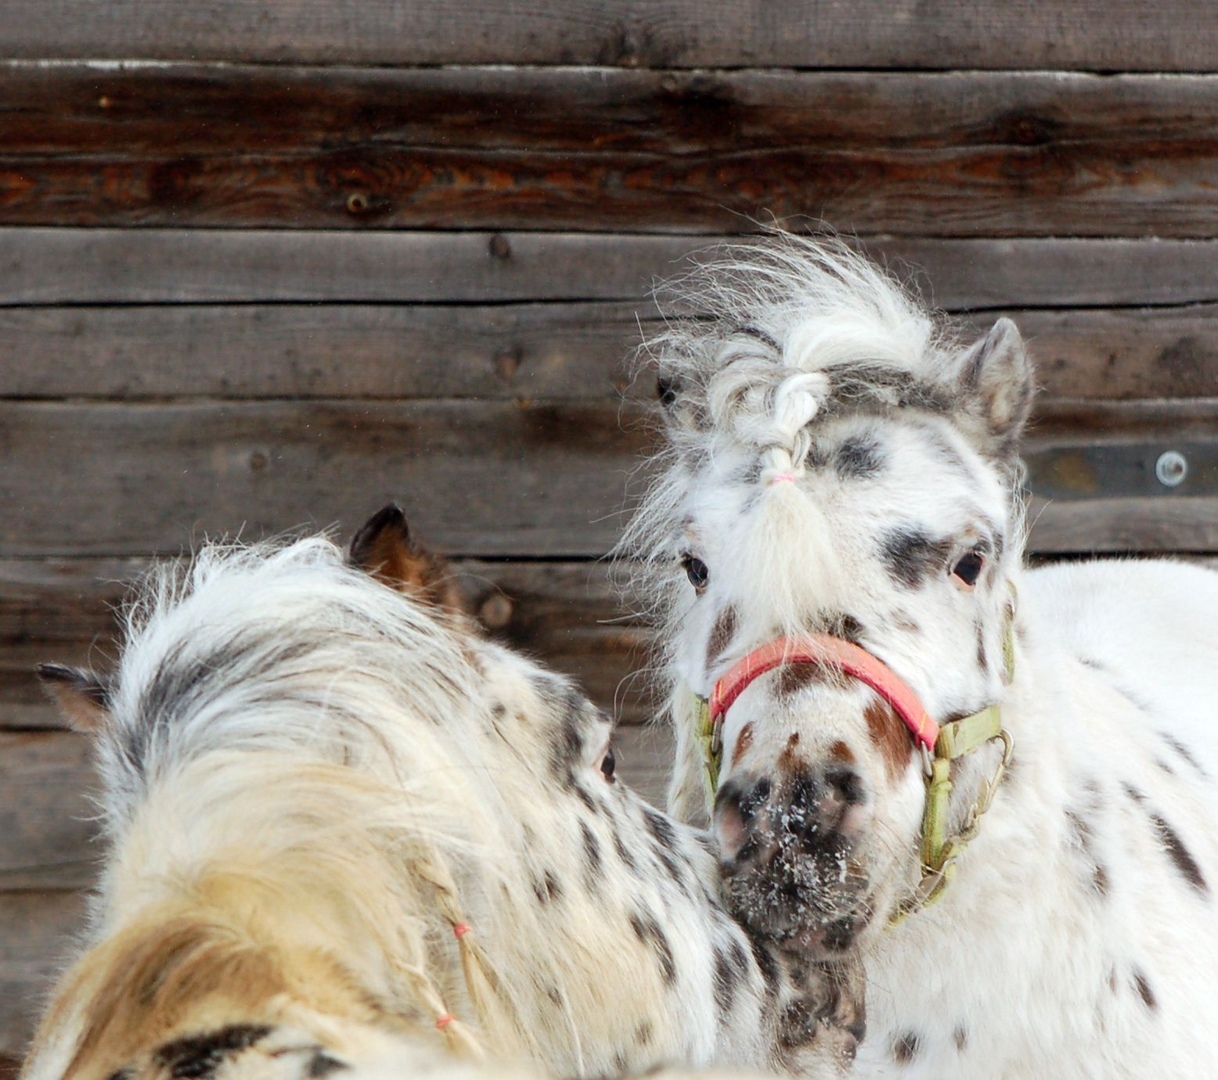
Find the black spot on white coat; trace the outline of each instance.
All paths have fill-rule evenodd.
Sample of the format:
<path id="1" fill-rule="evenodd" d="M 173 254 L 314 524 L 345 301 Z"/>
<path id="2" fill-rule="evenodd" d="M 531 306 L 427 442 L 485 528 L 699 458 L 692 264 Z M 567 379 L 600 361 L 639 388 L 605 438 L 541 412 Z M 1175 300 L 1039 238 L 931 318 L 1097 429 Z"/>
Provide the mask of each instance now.
<path id="1" fill-rule="evenodd" d="M 156 1053 L 156 1061 L 167 1070 L 172 1080 L 210 1080 L 221 1068 L 227 1059 L 248 1049 L 269 1035 L 273 1029 L 269 1025 L 229 1025 L 211 1032 L 180 1038 L 161 1046 Z"/>
<path id="2" fill-rule="evenodd" d="M 954 550 L 954 542 L 950 539 L 933 539 L 917 526 L 904 526 L 889 530 L 882 535 L 880 542 L 880 553 L 889 574 L 896 583 L 908 589 L 917 589 L 929 578 L 944 571 L 947 563 Z"/>

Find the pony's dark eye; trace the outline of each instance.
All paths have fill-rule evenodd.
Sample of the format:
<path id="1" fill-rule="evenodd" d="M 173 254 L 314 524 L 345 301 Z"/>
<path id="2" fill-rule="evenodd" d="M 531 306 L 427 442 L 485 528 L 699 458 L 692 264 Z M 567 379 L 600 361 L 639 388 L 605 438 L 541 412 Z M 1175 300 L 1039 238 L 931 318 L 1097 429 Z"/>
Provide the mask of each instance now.
<path id="1" fill-rule="evenodd" d="M 689 554 L 685 554 L 681 561 L 690 582 L 698 593 L 704 592 L 709 580 L 709 569 L 703 561 Z"/>
<path id="2" fill-rule="evenodd" d="M 984 567 L 984 556 L 976 551 L 970 551 L 961 557 L 954 566 L 952 570 L 953 576 L 966 587 L 971 588 L 975 585 Z"/>
<path id="3" fill-rule="evenodd" d="M 614 783 L 614 775 L 616 763 L 615 754 L 611 745 L 606 751 L 601 761 L 600 768 L 605 780 L 610 783 Z"/>

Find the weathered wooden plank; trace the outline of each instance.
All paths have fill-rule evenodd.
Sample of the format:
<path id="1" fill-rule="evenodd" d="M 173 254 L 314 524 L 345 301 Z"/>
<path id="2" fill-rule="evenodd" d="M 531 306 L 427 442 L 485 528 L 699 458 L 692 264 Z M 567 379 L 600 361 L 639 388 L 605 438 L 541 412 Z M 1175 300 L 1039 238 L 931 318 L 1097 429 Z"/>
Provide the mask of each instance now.
<path id="1" fill-rule="evenodd" d="M 649 312 L 645 299 L 653 282 L 685 273 L 691 252 L 706 258 L 725 237 L 679 235 L 538 233 L 318 232 L 283 230 L 88 229 L 0 228 L 0 306 L 73 304 L 270 303 L 472 303 L 528 301 L 628 301 Z M 866 250 L 915 282 L 935 305 L 948 310 L 1182 304 L 1218 301 L 1218 242 L 1212 240 L 994 239 L 901 238 L 865 237 Z"/>
<path id="2" fill-rule="evenodd" d="M 392 398 L 439 397 L 513 400 L 519 398 L 619 400 L 630 389 L 626 358 L 640 340 L 639 304 L 576 304 L 557 305 L 427 306 L 250 305 L 93 308 L 0 308 L 0 367 L 4 397 L 219 398 Z M 650 397 L 655 386 L 635 391 Z"/>
<path id="3" fill-rule="evenodd" d="M 1214 70 L 1218 65 L 1218 41 L 1205 0 L 1176 0 L 1153 6 L 1107 0 L 1078 0 L 1068 5 L 1042 0 L 1011 4 L 940 0 L 824 0 L 814 5 L 787 0 L 573 0 L 560 5 L 502 5 L 489 0 L 457 6 L 438 0 L 402 4 L 384 0 L 364 0 L 355 19 L 349 10 L 322 0 L 205 0 L 187 5 L 125 0 L 100 5 L 84 0 L 7 0 L 3 5 L 5 52 L 9 56 L 124 60 L 132 57 L 366 64 L 617 64 L 630 67 L 723 67 L 1070 68 L 1100 70 Z"/>
<path id="4" fill-rule="evenodd" d="M 372 509 L 396 498 L 427 528 L 441 548 L 458 554 L 599 555 L 612 544 L 621 527 L 624 479 L 646 442 L 637 411 L 606 406 L 511 403 L 248 403 L 139 406 L 0 402 L 0 445 L 8 466 L 0 477 L 0 504 L 7 508 L 0 526 L 0 549 L 7 555 L 104 554 L 121 555 L 180 550 L 194 535 L 243 532 L 247 538 L 308 524 L 358 526 Z"/>
<path id="5" fill-rule="evenodd" d="M 1030 550 L 1044 554 L 1093 553 L 1102 554 L 1164 551 L 1211 552 L 1218 550 L 1218 498 L 1148 498 L 1046 503 L 1034 498 L 1029 504 Z"/>
<path id="6" fill-rule="evenodd" d="M 0 880 L 0 892 L 31 889 L 72 888 L 88 884 L 93 878 L 97 854 L 95 825 L 89 820 L 95 814 L 87 793 L 95 788 L 86 739 L 71 732 L 0 732 Z"/>
<path id="7" fill-rule="evenodd" d="M 1117 311 L 1009 311 L 1024 335 L 1036 367 L 1042 416 L 1049 408 L 1048 398 L 1109 399 L 1165 399 L 1218 396 L 1218 308 L 1209 305 L 1183 308 L 1163 308 Z M 973 320 L 979 331 L 991 321 Z"/>
<path id="8" fill-rule="evenodd" d="M 264 230 L 114 229 L 17 228 L 0 230 L 0 304 L 291 302 L 444 302 L 609 299 L 634 300 L 646 294 L 653 275 L 676 273 L 689 249 L 705 246 L 707 240 L 665 236 L 615 235 L 388 232 L 368 233 Z"/>
<path id="9" fill-rule="evenodd" d="M 1023 73 L 679 72 L 529 68 L 352 69 L 209 65 L 33 65 L 17 62 L 0 67 L 0 224 L 487 228 L 739 229 L 742 216 L 823 217 L 845 231 L 949 236 L 1158 235 L 1201 238 L 1215 233 L 1218 205 L 1210 181 L 1218 154 L 1218 78 L 1206 75 L 1154 76 Z"/>
<path id="10" fill-rule="evenodd" d="M 52 981 L 73 953 L 75 937 L 84 926 L 85 901 L 81 893 L 61 891 L 31 891 L 16 893 L 0 893 L 0 1062 L 7 1058 L 11 1064 L 21 1057 L 32 1033 L 37 1016 Z"/>
<path id="11" fill-rule="evenodd" d="M 0 363 L 4 397 L 211 398 L 519 398 L 619 400 L 622 394 L 647 401 L 655 391 L 652 378 L 631 379 L 629 359 L 643 337 L 655 332 L 659 324 L 642 299 L 638 303 L 497 305 L 493 306 L 277 305 L 0 308 Z M 1008 310 L 1029 341 L 1042 397 L 1129 399 L 1218 395 L 1218 308 L 1209 305 L 1117 311 Z M 995 316 L 974 316 L 974 330 L 983 334 Z"/>
<path id="12" fill-rule="evenodd" d="M 237 532 L 252 537 L 302 525 L 340 523 L 348 532 L 364 520 L 371 508 L 397 498 L 443 549 L 458 555 L 599 556 L 615 541 L 624 520 L 626 482 L 649 443 L 642 409 L 588 402 L 324 402 L 199 403 L 156 405 L 0 402 L 0 445 L 10 466 L 0 477 L 0 503 L 8 508 L 0 527 L 0 555 L 127 555 L 179 550 L 194 535 Z M 1213 438 L 1218 423 L 1213 400 L 1189 399 L 1177 405 L 1046 402 L 1026 450 L 1113 438 Z M 1175 543 L 1157 530 L 1148 544 L 1193 550 L 1195 542 Z M 1040 525 L 1047 530 L 1059 510 L 1051 505 Z"/>

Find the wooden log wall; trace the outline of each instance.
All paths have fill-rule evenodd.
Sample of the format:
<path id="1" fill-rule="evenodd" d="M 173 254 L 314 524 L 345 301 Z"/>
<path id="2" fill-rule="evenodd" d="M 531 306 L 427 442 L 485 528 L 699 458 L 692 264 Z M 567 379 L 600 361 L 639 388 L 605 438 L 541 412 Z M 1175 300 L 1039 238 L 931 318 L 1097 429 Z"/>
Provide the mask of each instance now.
<path id="1" fill-rule="evenodd" d="M 619 532 L 628 480 L 648 442 L 648 388 L 631 384 L 622 361 L 656 317 L 645 297 L 653 279 L 678 273 L 691 251 L 770 219 L 829 223 L 912 275 L 935 303 L 985 326 L 1010 313 L 1030 338 L 1044 388 L 1030 442 L 1033 552 L 1042 557 L 1092 552 L 1215 552 L 1218 540 L 1218 23 L 1206 1 L 1053 0 L 569 0 L 561 5 L 317 0 L 123 0 L 0 0 L 0 1075 L 15 1068 L 43 987 L 79 925 L 95 862 L 86 746 L 61 727 L 30 677 L 38 660 L 106 663 L 121 581 L 204 535 L 334 525 L 345 535 L 389 498 L 401 501 L 421 533 L 457 558 L 469 596 L 493 630 L 574 672 L 630 725 L 645 717 L 645 627 L 624 615 L 602 556 Z M 654 794 L 662 788 L 664 749 L 637 727 L 624 733 L 624 766 Z M 1181 449 L 1194 467 L 1178 489 L 1156 483 L 1153 464 L 1165 449 Z"/>

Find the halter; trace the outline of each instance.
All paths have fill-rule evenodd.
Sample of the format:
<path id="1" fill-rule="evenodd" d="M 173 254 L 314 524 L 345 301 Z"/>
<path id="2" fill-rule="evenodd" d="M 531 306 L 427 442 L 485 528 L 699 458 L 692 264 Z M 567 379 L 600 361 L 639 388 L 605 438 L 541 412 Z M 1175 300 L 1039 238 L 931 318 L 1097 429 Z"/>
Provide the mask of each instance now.
<path id="1" fill-rule="evenodd" d="M 978 832 L 979 820 L 989 807 L 1013 753 L 1013 738 L 1002 727 L 1000 706 L 993 705 L 971 715 L 940 725 L 927 713 L 913 690 L 883 662 L 856 644 L 825 634 L 813 634 L 796 638 L 780 637 L 748 653 L 715 683 L 710 699 L 695 694 L 696 732 L 703 751 L 709 798 L 714 802 L 722 761 L 722 722 L 730 706 L 753 681 L 776 668 L 797 663 L 809 663 L 836 670 L 871 687 L 900 717 L 923 756 L 927 789 L 922 825 L 921 857 L 922 877 L 912 896 L 900 905 L 893 918 L 894 923 L 938 899 L 955 874 L 955 861 Z M 997 738 L 1003 745 L 1003 755 L 992 777 L 985 783 L 961 830 L 948 838 L 946 834 L 952 763 Z M 1013 604 L 1004 631 L 1004 661 L 1008 683 L 1014 671 Z"/>

